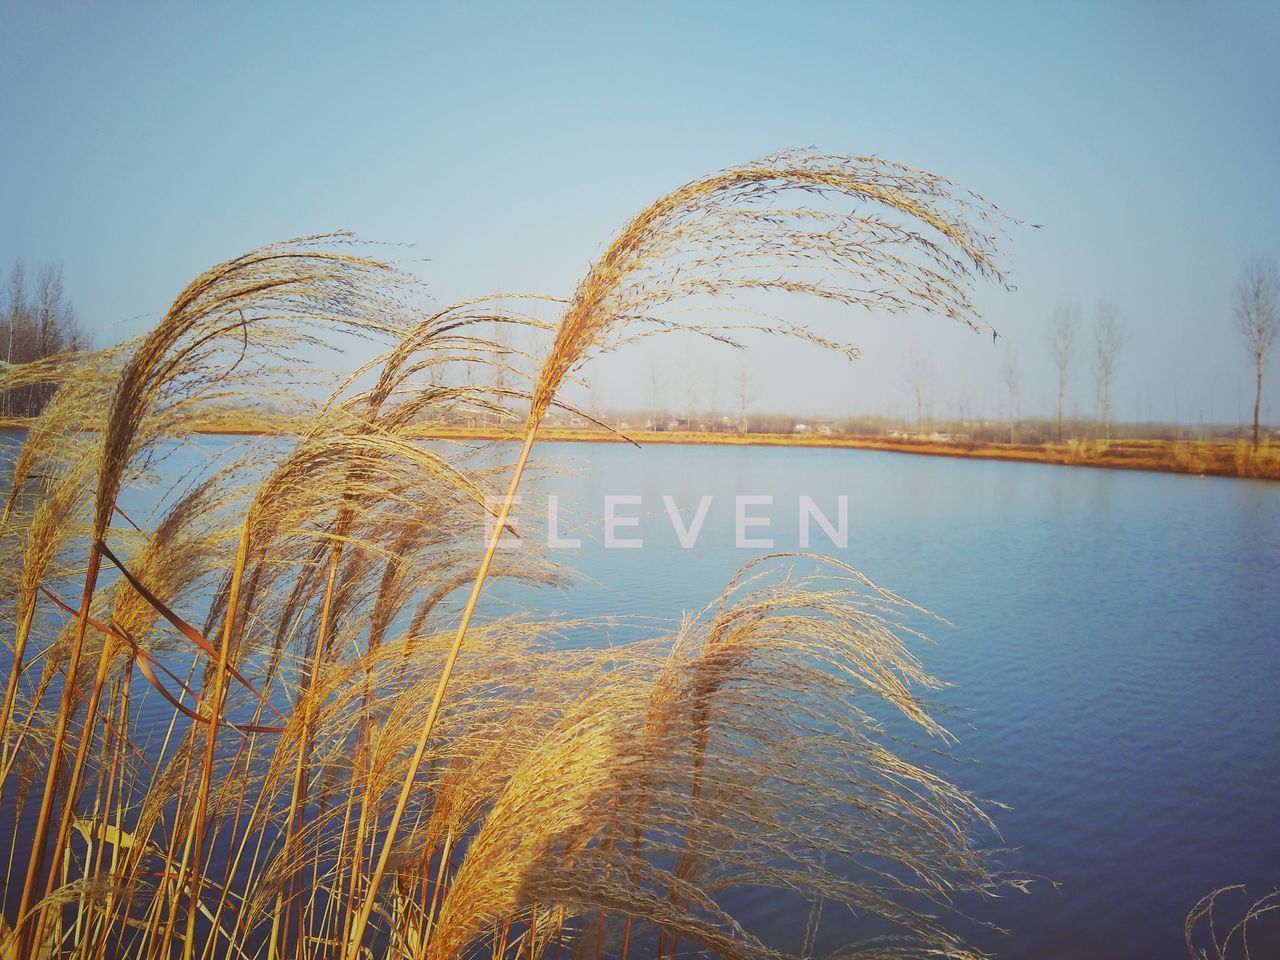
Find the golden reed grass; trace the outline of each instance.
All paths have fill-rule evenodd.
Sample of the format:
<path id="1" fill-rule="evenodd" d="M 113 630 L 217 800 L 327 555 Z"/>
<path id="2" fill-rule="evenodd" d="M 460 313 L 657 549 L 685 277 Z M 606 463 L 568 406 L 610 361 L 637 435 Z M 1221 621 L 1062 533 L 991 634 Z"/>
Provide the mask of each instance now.
<path id="1" fill-rule="evenodd" d="M 975 799 L 895 751 L 881 725 L 890 718 L 946 742 L 920 695 L 937 686 L 906 647 L 916 609 L 847 568 L 798 556 L 759 560 L 703 612 L 646 641 L 610 647 L 605 623 L 472 618 L 488 577 L 552 584 L 560 574 L 536 552 L 499 556 L 495 549 L 542 422 L 565 381 L 599 352 L 675 328 L 734 343 L 735 326 L 680 322 L 673 308 L 713 296 L 799 294 L 881 311 L 931 310 L 977 327 L 968 287 L 975 278 L 1003 279 L 993 259 L 1001 214 L 942 178 L 875 159 L 790 152 L 731 169 L 677 189 L 628 223 L 567 300 L 520 293 L 423 310 L 412 281 L 333 234 L 273 245 L 221 264 L 192 281 L 149 335 L 119 348 L 6 369 L 0 386 L 51 381 L 58 392 L 14 452 L 0 538 L 3 614 L 11 657 L 0 722 L 0 801 L 10 826 L 1 939 L 5 957 L 152 958 L 392 957 L 673 955 L 682 948 L 737 958 L 788 956 L 734 906 L 733 891 L 769 885 L 812 918 L 800 950 L 811 951 L 823 902 L 850 906 L 867 921 L 859 956 L 974 956 L 942 919 L 957 896 L 990 894 L 1013 881 L 995 874 L 974 836 L 991 825 Z M 289 411 L 290 436 L 234 446 L 186 477 L 173 458 L 228 410 L 269 402 Z M 466 411 L 498 418 L 523 442 L 513 468 L 466 444 L 422 445 L 415 436 Z M 380 354 L 314 402 L 325 350 L 357 336 L 374 342 Z M 766 330 L 855 356 L 851 347 L 777 318 L 761 320 L 754 302 L 740 328 Z M 484 551 L 472 544 L 493 493 L 506 489 Z M 544 356 L 510 346 L 513 327 L 550 339 Z M 136 524 L 121 502 L 144 490 L 158 507 Z M 556 325 L 530 315 L 541 302 L 561 307 Z"/>
<path id="2" fill-rule="evenodd" d="M 1185 943 L 1190 960 L 1250 960 L 1265 955 L 1257 950 L 1273 950 L 1280 928 L 1275 921 L 1280 915 L 1280 888 L 1247 904 L 1242 913 L 1237 907 L 1225 919 L 1217 901 L 1231 895 L 1244 895 L 1244 885 L 1234 885 L 1216 889 L 1201 899 L 1187 915 L 1184 930 Z M 1222 921 L 1229 918 L 1235 920 L 1228 925 Z M 1265 925 L 1267 930 L 1259 931 Z"/>

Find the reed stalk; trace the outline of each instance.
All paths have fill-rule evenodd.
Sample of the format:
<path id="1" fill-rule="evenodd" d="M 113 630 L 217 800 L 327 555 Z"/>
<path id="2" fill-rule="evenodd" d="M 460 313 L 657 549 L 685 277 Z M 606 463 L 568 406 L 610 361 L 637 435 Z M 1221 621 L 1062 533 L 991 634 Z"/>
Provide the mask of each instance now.
<path id="1" fill-rule="evenodd" d="M 192 960 L 195 942 L 195 923 L 199 910 L 202 875 L 202 860 L 206 826 L 207 802 L 212 780 L 218 733 L 221 725 L 222 712 L 228 684 L 229 668 L 233 658 L 232 638 L 235 634 L 241 582 L 247 560 L 252 518 L 246 513 L 240 534 L 227 602 L 222 641 L 216 662 L 213 694 L 209 706 L 206 741 L 194 819 L 196 828 L 192 857 L 191 891 L 183 949 L 183 960 Z"/>
<path id="2" fill-rule="evenodd" d="M 558 959 L 569 946 L 598 960 L 616 933 L 624 960 L 655 932 L 662 959 L 684 949 L 763 960 L 780 956 L 746 931 L 718 897 L 732 887 L 770 884 L 811 904 L 834 900 L 898 930 L 920 955 L 971 956 L 935 916 L 958 890 L 980 895 L 997 882 L 967 832 L 987 822 L 976 801 L 880 744 L 868 701 L 945 740 L 913 691 L 931 686 L 885 611 L 907 608 L 850 571 L 763 583 L 748 569 L 719 602 L 653 641 L 602 649 L 599 624 L 474 619 L 489 579 L 548 582 L 548 565 L 533 552 L 499 564 L 496 552 L 546 418 L 568 380 L 600 353 L 673 329 L 732 343 L 739 332 L 772 332 L 851 357 L 857 352 L 824 333 L 751 311 L 719 327 L 672 311 L 710 297 L 802 295 L 874 310 L 936 312 L 977 328 L 969 287 L 976 278 L 1003 280 L 993 256 L 1002 214 L 938 177 L 874 159 L 793 153 L 764 158 L 689 183 L 648 206 L 623 227 L 567 298 L 520 296 L 558 305 L 559 323 L 546 325 L 481 297 L 417 314 L 402 279 L 377 261 L 322 247 L 344 238 L 308 238 L 251 252 L 212 268 L 185 287 L 151 334 L 119 350 L 0 372 L 4 384 L 66 381 L 18 456 L 0 527 L 0 608 L 12 657 L 0 711 L 0 785 L 36 823 L 14 927 L 0 930 L 2 955 L 230 959 L 365 956 L 376 938 L 387 954 L 441 960 L 484 949 L 496 958 Z M 271 383 L 291 412 L 278 447 L 262 444 L 173 506 L 153 533 L 121 511 L 124 494 L 164 476 L 165 453 Z M 482 416 L 509 425 L 521 442 L 510 469 L 488 468 L 458 446 L 440 453 L 415 441 L 449 418 Z M 379 352 L 317 404 L 303 350 L 343 336 L 371 339 Z M 488 488 L 505 489 L 479 562 L 464 540 Z M 551 336 L 545 356 L 512 347 L 503 331 L 514 324 Z M 580 631 L 588 642 L 558 650 L 550 638 Z M 143 721 L 158 709 L 167 721 L 155 740 Z M 80 606 L 58 599 L 81 586 Z M 457 617 L 447 604 L 467 586 Z"/>
<path id="3" fill-rule="evenodd" d="M 40 937 L 43 913 L 38 911 L 33 920 L 31 913 L 34 903 L 34 895 L 44 873 L 45 851 L 61 767 L 60 758 L 70 723 L 81 656 L 89 617 L 90 607 L 96 586 L 101 562 L 101 556 L 96 541 L 90 550 L 75 635 L 67 671 L 67 675 L 52 744 L 41 804 L 32 838 L 30 854 L 14 929 L 16 933 L 14 960 L 18 960 L 30 954 Z M 71 799 L 69 795 L 66 802 L 70 807 Z"/>
<path id="4" fill-rule="evenodd" d="M 386 829 L 386 834 L 369 880 L 366 895 L 358 909 L 344 955 L 354 958 L 360 949 L 377 894 L 389 862 L 394 842 L 402 820 L 460 651 L 496 550 L 508 523 L 511 508 L 530 455 L 536 434 L 536 426 L 527 431 L 515 464 L 506 496 L 501 502 L 474 582 L 460 616 L 459 625 L 441 670 L 439 680 L 401 786 L 400 792 Z"/>

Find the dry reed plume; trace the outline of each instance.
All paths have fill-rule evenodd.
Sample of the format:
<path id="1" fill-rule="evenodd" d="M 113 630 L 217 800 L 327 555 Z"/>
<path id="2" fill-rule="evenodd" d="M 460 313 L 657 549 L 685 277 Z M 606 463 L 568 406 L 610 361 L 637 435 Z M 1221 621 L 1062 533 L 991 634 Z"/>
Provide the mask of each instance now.
<path id="1" fill-rule="evenodd" d="M 508 617 L 470 625 L 487 577 L 554 583 L 555 567 L 531 552 L 498 560 L 494 550 L 541 422 L 565 379 L 598 351 L 681 326 L 732 342 L 733 328 L 683 323 L 669 309 L 691 297 L 790 292 L 881 310 L 929 309 L 976 326 L 968 285 L 975 276 L 1003 279 L 992 258 L 998 212 L 943 179 L 874 159 L 786 153 L 697 181 L 660 200 L 627 225 L 581 282 L 554 328 L 488 297 L 423 311 L 409 280 L 330 235 L 273 245 L 221 264 L 190 283 L 150 335 L 119 348 L 6 369 L 0 386 L 56 382 L 58 392 L 15 450 L 0 539 L 5 560 L 0 601 L 11 656 L 0 724 L 0 801 L 10 824 L 2 937 L 4 956 L 192 958 L 537 956 L 566 948 L 581 958 L 693 949 L 734 958 L 812 954 L 823 903 L 847 905 L 865 919 L 866 938 L 842 956 L 973 956 L 943 919 L 956 896 L 992 894 L 1000 884 L 973 838 L 990 823 L 974 799 L 896 751 L 882 723 L 949 739 L 919 697 L 935 685 L 903 642 L 916 609 L 846 568 L 791 556 L 760 560 L 702 613 L 650 641 L 613 648 L 594 639 L 607 625 Z M 195 431 L 268 392 L 292 411 L 289 436 L 227 448 L 185 477 L 176 468 Z M 495 418 L 523 440 L 514 469 L 496 467 L 475 447 L 416 443 L 423 429 L 463 412 Z M 787 951 L 733 906 L 744 892 L 764 885 L 812 915 L 808 933 Z M 314 403 L 318 350 L 353 336 L 373 341 L 381 352 Z M 852 354 L 852 349 L 794 324 L 754 319 L 744 323 Z M 509 346 L 513 326 L 551 335 L 544 358 Z M 490 495 L 506 488 L 486 550 L 473 545 Z"/>
<path id="2" fill-rule="evenodd" d="M 1277 926 L 1273 915 L 1280 910 L 1280 890 L 1275 890 L 1249 904 L 1241 914 L 1237 909 L 1229 916 L 1238 917 L 1229 927 L 1221 923 L 1222 910 L 1217 902 L 1227 895 L 1244 894 L 1245 888 L 1240 885 L 1218 888 L 1202 898 L 1189 913 L 1185 922 L 1184 937 L 1189 957 L 1193 960 L 1250 960 L 1254 957 L 1265 955 L 1255 952 L 1261 947 L 1264 951 L 1274 949 L 1276 944 Z M 1257 927 L 1268 926 L 1262 937 Z"/>

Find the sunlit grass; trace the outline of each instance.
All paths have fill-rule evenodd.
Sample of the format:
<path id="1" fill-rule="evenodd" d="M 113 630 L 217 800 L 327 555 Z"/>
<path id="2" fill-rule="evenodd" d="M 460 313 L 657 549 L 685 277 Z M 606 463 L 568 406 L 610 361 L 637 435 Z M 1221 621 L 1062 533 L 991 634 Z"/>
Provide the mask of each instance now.
<path id="1" fill-rule="evenodd" d="M 59 391 L 17 452 L 4 516 L 2 608 L 12 657 L 3 706 L 2 803 L 12 812 L 6 873 L 4 948 L 10 957 L 412 957 L 675 954 L 692 948 L 726 956 L 780 956 L 734 907 L 733 891 L 768 885 L 802 907 L 842 903 L 864 918 L 862 956 L 972 956 L 943 919 L 956 896 L 993 894 L 1001 885 L 974 837 L 991 826 L 976 800 L 895 750 L 881 723 L 911 727 L 941 748 L 951 739 L 920 697 L 937 686 L 908 649 L 920 611 L 844 566 L 782 557 L 749 569 L 701 614 L 645 642 L 611 648 L 604 623 L 539 623 L 519 616 L 469 624 L 487 575 L 550 583 L 557 573 L 536 554 L 502 557 L 473 543 L 493 493 L 517 490 L 542 420 L 566 378 L 597 352 L 676 325 L 662 311 L 679 300 L 745 291 L 799 293 L 877 309 L 929 308 L 976 326 L 967 290 L 971 276 L 1000 277 L 984 225 L 1001 219 L 989 206 L 936 177 L 876 160 L 787 153 L 696 181 L 657 202 L 626 226 L 567 301 L 556 326 L 481 299 L 423 312 L 404 277 L 327 236 L 270 246 L 219 265 L 189 284 L 150 335 L 122 348 L 5 371 L 6 382 L 56 381 Z M 238 405 L 270 398 L 290 407 L 287 442 L 248 442 L 201 478 L 174 474 L 165 456 Z M 461 408 L 488 410 L 525 440 L 515 469 L 486 466 L 471 448 L 416 442 Z M 379 354 L 319 403 L 307 400 L 318 348 L 345 336 L 373 341 Z M 551 336 L 546 355 L 525 357 L 494 332 L 512 324 Z M 121 494 L 146 488 L 163 509 L 139 527 L 120 511 Z M 770 329 L 851 354 L 832 340 L 778 321 Z M 461 618 L 447 600 L 471 585 Z M 486 373 L 456 386 L 460 364 Z M 557 646 L 565 632 L 588 642 Z"/>

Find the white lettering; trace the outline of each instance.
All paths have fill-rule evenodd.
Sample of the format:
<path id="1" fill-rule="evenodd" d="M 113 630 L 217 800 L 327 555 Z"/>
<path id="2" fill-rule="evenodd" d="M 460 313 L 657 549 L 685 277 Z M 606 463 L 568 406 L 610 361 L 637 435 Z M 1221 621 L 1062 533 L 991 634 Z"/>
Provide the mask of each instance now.
<path id="1" fill-rule="evenodd" d="M 770 519 L 766 517 L 752 517 L 747 514 L 747 507 L 754 505 L 772 505 L 773 496 L 760 496 L 740 495 L 735 498 L 735 541 L 738 548 L 770 549 L 774 547 L 774 539 L 768 538 L 747 539 L 747 527 L 769 527 Z"/>
<path id="2" fill-rule="evenodd" d="M 713 499 L 712 495 L 707 495 L 702 498 L 689 526 L 685 528 L 681 515 L 673 497 L 664 495 L 663 500 L 670 518 L 674 530 L 682 548 L 687 549 L 694 548 L 709 507 Z"/>
<path id="3" fill-rule="evenodd" d="M 619 506 L 633 506 L 642 504 L 642 496 L 606 496 L 604 500 L 605 508 L 604 525 L 605 529 L 604 544 L 606 549 L 634 549 L 643 547 L 643 540 L 639 538 L 629 539 L 617 538 L 615 534 L 618 527 L 638 526 L 640 521 L 638 517 L 618 517 L 614 509 Z"/>
<path id="4" fill-rule="evenodd" d="M 485 501 L 486 511 L 486 525 L 485 529 L 486 545 L 493 540 L 497 527 L 497 518 L 494 513 L 506 502 L 506 498 L 498 498 L 486 497 Z M 515 524 L 508 514 L 508 518 L 505 524 L 505 528 L 515 534 L 513 537 L 501 537 L 497 542 L 497 548 L 518 548 L 521 544 L 521 540 L 516 529 Z M 510 499 L 512 504 L 518 504 L 521 499 L 518 495 Z"/>
<path id="5" fill-rule="evenodd" d="M 558 495 L 547 495 L 547 544 L 549 548 L 559 548 L 576 549 L 581 547 L 582 542 L 580 538 L 561 538 L 559 533 L 558 500 Z"/>
<path id="6" fill-rule="evenodd" d="M 848 548 L 848 498 L 844 495 L 838 496 L 838 530 L 832 526 L 829 520 L 819 509 L 813 499 L 803 495 L 799 499 L 799 544 L 802 549 L 808 549 L 810 545 L 810 535 L 809 520 L 814 518 L 836 547 Z"/>

